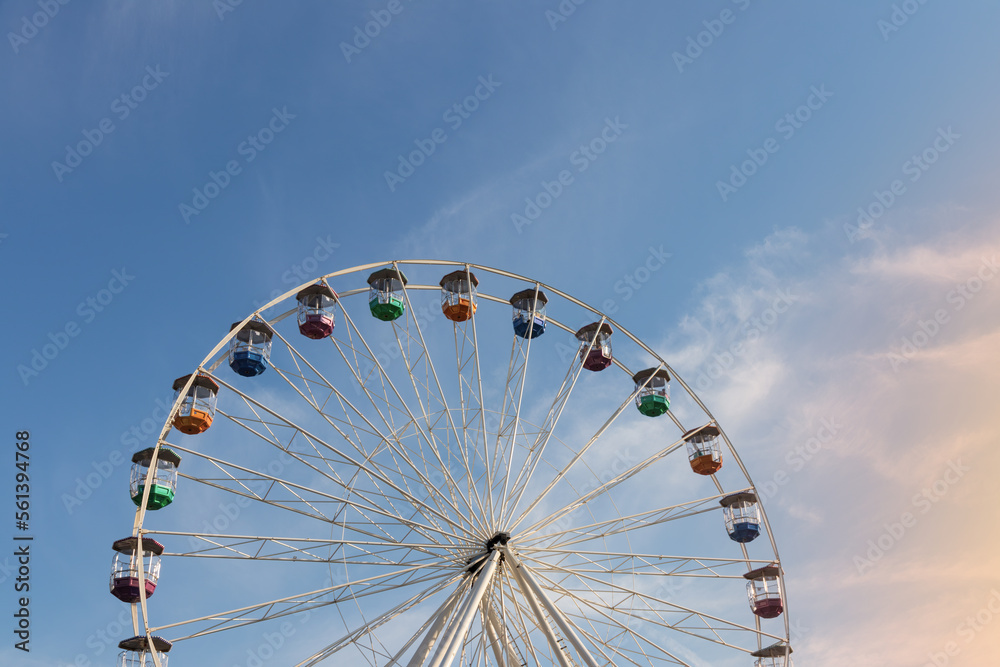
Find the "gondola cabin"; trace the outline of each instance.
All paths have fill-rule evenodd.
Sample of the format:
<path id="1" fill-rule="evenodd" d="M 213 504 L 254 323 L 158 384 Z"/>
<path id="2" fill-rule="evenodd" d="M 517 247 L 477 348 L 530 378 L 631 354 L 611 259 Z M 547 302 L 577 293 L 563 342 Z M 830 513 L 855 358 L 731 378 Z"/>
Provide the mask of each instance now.
<path id="1" fill-rule="evenodd" d="M 313 284 L 297 292 L 296 299 L 298 303 L 297 312 L 297 320 L 300 333 L 308 338 L 316 340 L 326 338 L 332 334 L 335 324 L 334 308 L 337 297 L 331 288 L 324 284 Z"/>
<path id="2" fill-rule="evenodd" d="M 665 414 L 669 408 L 669 382 L 670 378 L 668 372 L 664 369 L 650 368 L 637 373 L 632 377 L 635 385 L 637 409 L 644 415 L 654 417 Z"/>
<path id="3" fill-rule="evenodd" d="M 188 435 L 195 435 L 206 431 L 211 425 L 214 417 L 219 386 L 214 380 L 206 375 L 198 374 L 187 388 L 182 401 L 174 418 L 173 425 L 176 429 Z M 190 374 L 174 380 L 173 387 L 176 401 L 180 396 L 188 382 Z"/>
<path id="4" fill-rule="evenodd" d="M 245 377 L 253 377 L 262 373 L 266 370 L 269 360 L 273 332 L 269 325 L 259 320 L 251 320 L 241 327 L 239 322 L 233 324 L 230 330 L 239 329 L 230 342 L 229 363 L 230 367 L 238 374 Z"/>
<path id="5" fill-rule="evenodd" d="M 778 566 L 772 564 L 749 572 L 743 575 L 748 581 L 747 590 L 751 609 L 755 615 L 767 619 L 775 618 L 783 612 L 783 600 L 780 583 Z"/>
<path id="6" fill-rule="evenodd" d="M 442 311 L 447 318 L 455 322 L 463 322 L 471 319 L 477 309 L 476 292 L 479 282 L 475 275 L 465 270 L 457 270 L 443 277 L 440 282 Z"/>
<path id="7" fill-rule="evenodd" d="M 155 591 L 160 571 L 160 556 L 165 548 L 158 542 L 149 538 L 142 538 L 142 555 L 138 551 L 138 540 L 134 536 L 114 541 L 113 546 L 114 553 L 110 581 L 110 593 L 122 601 L 128 603 L 135 603 L 140 601 L 141 590 L 139 576 L 140 567 L 144 580 L 145 598 L 151 597 Z"/>
<path id="8" fill-rule="evenodd" d="M 400 317 L 405 312 L 405 302 L 403 290 L 408 281 L 403 273 L 393 268 L 386 268 L 374 272 L 368 277 L 369 291 L 369 307 L 373 316 L 382 321 L 391 321 Z"/>
<path id="9" fill-rule="evenodd" d="M 731 539 L 739 543 L 747 543 L 752 541 L 760 535 L 760 522 L 759 509 L 755 493 L 748 491 L 729 495 L 719 500 L 722 506 L 726 529 Z"/>
<path id="10" fill-rule="evenodd" d="M 146 506 L 146 510 L 157 510 L 167 506 L 172 502 L 175 496 L 177 481 L 177 472 L 181 459 L 178 455 L 168 448 L 161 447 L 157 455 L 156 466 Z M 145 489 L 146 482 L 154 451 L 152 447 L 137 452 L 133 455 L 130 482 L 130 495 L 136 506 L 140 506 Z"/>
<path id="11" fill-rule="evenodd" d="M 585 369 L 597 372 L 609 367 L 612 362 L 612 353 L 611 338 L 613 331 L 612 327 L 605 323 L 591 323 L 578 330 L 575 335 L 580 342 L 579 355 Z"/>
<path id="12" fill-rule="evenodd" d="M 153 636 L 151 641 L 144 636 L 139 636 L 121 641 L 118 646 L 123 650 L 118 659 L 117 667 L 156 667 L 152 653 L 156 652 L 156 659 L 161 667 L 168 667 L 168 653 L 172 647 L 172 643 L 158 636 Z"/>
<path id="13" fill-rule="evenodd" d="M 794 667 L 790 656 L 792 652 L 791 647 L 783 643 L 777 643 L 751 653 L 752 656 L 758 659 L 754 662 L 754 667 Z"/>
<path id="14" fill-rule="evenodd" d="M 685 441 L 690 465 L 694 472 L 701 475 L 712 475 L 722 467 L 722 456 L 720 438 L 720 432 L 717 426 L 713 424 L 709 424 L 686 432 L 683 437 Z"/>
<path id="15" fill-rule="evenodd" d="M 513 308 L 513 325 L 514 333 L 521 338 L 530 339 L 538 337 L 544 333 L 546 326 L 546 316 L 545 311 L 548 297 L 539 289 L 533 288 L 521 291 L 513 295 L 509 301 Z"/>

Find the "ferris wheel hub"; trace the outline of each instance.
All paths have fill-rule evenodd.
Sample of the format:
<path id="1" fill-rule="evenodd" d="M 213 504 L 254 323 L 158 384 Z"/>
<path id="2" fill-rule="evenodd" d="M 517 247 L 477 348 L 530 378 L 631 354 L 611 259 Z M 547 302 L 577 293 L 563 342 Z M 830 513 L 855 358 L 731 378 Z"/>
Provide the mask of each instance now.
<path id="1" fill-rule="evenodd" d="M 485 547 L 487 551 L 495 550 L 497 544 L 505 545 L 510 541 L 511 535 L 507 532 L 500 531 L 502 532 L 498 532 L 485 543 Z"/>

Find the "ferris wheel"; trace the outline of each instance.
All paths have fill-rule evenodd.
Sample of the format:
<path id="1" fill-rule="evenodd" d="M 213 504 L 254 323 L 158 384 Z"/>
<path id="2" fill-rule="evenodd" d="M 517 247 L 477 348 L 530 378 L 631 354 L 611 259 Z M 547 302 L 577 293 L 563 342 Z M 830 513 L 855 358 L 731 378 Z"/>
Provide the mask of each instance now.
<path id="1" fill-rule="evenodd" d="M 134 636 L 122 639 L 119 667 L 158 667 L 205 664 L 205 657 L 242 664 L 449 667 L 457 665 L 595 667 L 609 665 L 791 666 L 788 613 L 777 546 L 751 479 L 728 437 L 708 409 L 660 356 L 608 316 L 554 287 L 509 272 L 467 263 L 415 260 L 365 265 L 339 271 L 293 289 L 233 325 L 197 368 L 173 382 L 177 399 L 157 441 L 133 456 L 130 492 L 136 511 L 131 533 L 114 543 L 110 593 L 131 607 Z"/>

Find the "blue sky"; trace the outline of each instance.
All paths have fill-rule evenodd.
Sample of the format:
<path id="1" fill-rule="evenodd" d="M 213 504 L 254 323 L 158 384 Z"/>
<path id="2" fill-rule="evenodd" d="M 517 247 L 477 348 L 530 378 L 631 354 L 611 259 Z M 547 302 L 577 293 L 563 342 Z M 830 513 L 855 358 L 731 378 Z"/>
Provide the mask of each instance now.
<path id="1" fill-rule="evenodd" d="M 758 487 L 782 470 L 790 476 L 766 502 L 785 565 L 802 664 L 921 665 L 943 652 L 956 664 L 985 664 L 998 648 L 995 627 L 963 633 L 1000 586 L 992 569 L 997 540 L 978 535 L 996 516 L 991 470 L 995 454 L 999 286 L 991 271 L 998 246 L 996 28 L 1000 7 L 986 1 L 945 2 L 582 2 L 562 22 L 557 2 L 399 2 L 400 10 L 364 48 L 343 48 L 387 1 L 281 4 L 168 0 L 156 3 L 0 1 L 3 159 L 0 163 L 0 269 L 4 281 L 6 430 L 31 430 L 37 590 L 31 655 L 0 645 L 3 664 L 112 664 L 96 635 L 119 613 L 105 589 L 110 541 L 130 532 L 125 465 L 71 513 L 60 498 L 119 449 L 122 434 L 153 418 L 173 379 L 197 365 L 228 328 L 266 299 L 322 274 L 366 263 L 409 258 L 464 260 L 531 276 L 605 310 L 662 355 L 698 390 L 735 442 Z M 907 510 L 919 520 L 868 568 L 857 560 Z M 928 507 L 910 498 L 939 481 L 959 458 L 969 469 Z M 789 454 L 832 421 L 841 426 L 809 461 Z M 791 305 L 770 323 L 754 324 L 783 293 Z M 31 373 L 32 356 L 54 340 L 59 353 Z M 1 571 L 4 610 L 15 604 L 9 576 Z M 4 503 L 12 502 L 10 464 L 3 475 Z M 424 146 L 411 173 L 399 164 Z M 46 6 L 53 15 L 25 29 Z M 643 274 L 648 258 L 670 256 Z M 873 215 L 859 229 L 859 207 Z"/>

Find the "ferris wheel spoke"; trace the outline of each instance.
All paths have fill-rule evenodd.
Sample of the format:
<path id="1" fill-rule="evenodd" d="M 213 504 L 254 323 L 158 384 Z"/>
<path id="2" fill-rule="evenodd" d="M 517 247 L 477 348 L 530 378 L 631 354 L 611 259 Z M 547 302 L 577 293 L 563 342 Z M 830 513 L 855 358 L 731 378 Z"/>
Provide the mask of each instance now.
<path id="1" fill-rule="evenodd" d="M 473 315 L 466 321 L 453 323 L 458 381 L 459 407 L 461 418 L 461 435 L 456 444 L 464 470 L 466 481 L 466 493 L 470 503 L 474 500 L 479 516 L 488 516 L 476 484 L 476 459 L 480 453 L 488 459 L 485 449 L 487 440 L 486 431 L 484 400 L 480 372 L 480 365 L 476 327 L 476 319 Z M 485 532 L 489 530 L 488 526 L 480 524 L 481 529 Z M 484 449 L 480 451 L 479 444 L 481 440 Z M 482 463 L 488 467 L 488 461 Z"/>
<path id="2" fill-rule="evenodd" d="M 423 584 L 439 585 L 443 580 L 455 579 L 454 571 L 440 572 L 438 568 L 427 565 L 411 565 L 398 570 L 350 581 L 315 590 L 186 620 L 149 628 L 150 632 L 161 633 L 165 630 L 199 625 L 189 634 L 174 641 L 182 641 L 251 625 L 329 606 L 356 603 L 357 599 L 376 596 L 385 593 Z"/>
<path id="3" fill-rule="evenodd" d="M 513 336 L 501 407 L 498 417 L 498 426 L 494 442 L 492 463 L 487 470 L 487 487 L 491 505 L 495 495 L 500 505 L 499 514 L 491 516 L 502 524 L 507 489 L 514 466 L 513 456 L 517 445 L 521 405 L 524 388 L 528 353 L 531 339 Z M 493 481 L 494 477 L 503 479 L 502 491 L 495 489 Z M 506 463 L 506 475 L 500 468 L 501 463 Z"/>
<path id="4" fill-rule="evenodd" d="M 393 426 L 393 411 L 401 412 L 419 435 L 419 455 L 426 465 L 428 458 L 423 452 L 424 446 L 432 453 L 431 460 L 436 460 L 439 466 L 435 469 L 443 478 L 450 493 L 450 500 L 444 500 L 451 505 L 455 514 L 464 520 L 475 521 L 477 517 L 468 499 L 457 491 L 458 483 L 451 474 L 450 468 L 441 457 L 437 441 L 432 432 L 424 430 L 420 425 L 420 421 L 406 403 L 360 331 L 354 324 L 345 308 L 341 304 L 341 310 L 347 323 L 348 339 L 343 341 L 330 337 L 359 384 L 369 387 L 375 372 L 383 391 L 378 400 L 382 401 L 389 415 L 385 415 L 376 400 L 376 394 L 370 390 L 365 392 L 373 408 L 394 435 L 397 431 Z M 444 498 L 439 488 L 429 480 L 416 463 L 410 459 L 401 443 L 397 443 L 406 461 L 421 479 L 427 490 L 432 496 Z M 369 360 L 373 365 L 371 370 L 365 377 L 360 366 L 360 359 Z M 365 350 L 359 355 L 353 340 L 355 335 Z M 467 512 L 459 511 L 457 502 L 464 499 Z M 398 402 L 398 406 L 390 398 L 390 393 Z M 348 354 L 344 346 L 353 354 Z"/>
<path id="5" fill-rule="evenodd" d="M 613 637 L 614 642 L 602 641 L 598 635 L 581 628 L 581 632 L 590 642 L 601 644 L 604 650 L 635 665 L 646 665 L 650 667 L 666 664 L 676 664 L 685 667 L 691 667 L 690 663 L 683 660 L 678 657 L 668 649 L 655 641 L 633 629 L 627 624 L 607 614 L 600 609 L 596 609 L 609 631 L 618 633 Z M 621 645 L 626 638 L 635 648 L 626 648 Z M 609 660 L 611 664 L 615 664 L 614 660 Z"/>
<path id="6" fill-rule="evenodd" d="M 579 601 L 573 600 L 578 610 L 575 614 L 570 609 L 564 612 L 567 618 L 573 622 L 577 632 L 599 651 L 602 657 L 611 665 L 619 664 L 612 658 L 616 656 L 633 665 L 657 665 L 670 660 L 671 654 L 666 650 L 660 652 L 664 655 L 655 662 L 628 631 L 628 627 L 615 619 L 606 619 L 600 616 L 584 614 Z M 637 644 L 635 649 L 627 650 L 622 647 L 622 642 L 627 640 Z M 579 621 L 572 621 L 577 617 Z"/>
<path id="7" fill-rule="evenodd" d="M 533 336 L 515 336 L 512 342 L 511 351 L 503 393 L 503 397 L 494 447 L 493 464 L 487 463 L 487 474 L 486 485 L 490 506 L 491 517 L 502 525 L 507 489 L 509 485 L 510 476 L 514 469 L 513 455 L 519 438 L 524 441 L 526 434 L 521 433 L 521 413 L 527 374 L 528 364 Z M 502 476 L 503 488 L 498 495 L 500 505 L 499 517 L 493 506 L 493 498 L 495 494 L 493 480 L 494 476 Z M 499 467 L 505 459 L 506 452 L 506 474 L 501 474 Z M 526 452 L 530 450 L 526 441 L 523 445 Z"/>
<path id="8" fill-rule="evenodd" d="M 543 423 L 527 451 L 526 460 L 523 466 L 518 467 L 517 475 L 508 495 L 508 486 L 509 474 L 515 467 L 512 459 L 513 447 L 508 458 L 508 474 L 505 478 L 504 489 L 501 495 L 503 500 L 501 525 L 509 524 L 510 515 L 519 504 L 538 465 L 542 462 L 546 448 L 583 369 L 583 364 L 578 356 L 574 356 L 548 410 Z"/>
<path id="9" fill-rule="evenodd" d="M 403 285 L 402 294 L 405 305 L 404 313 L 405 323 L 400 325 L 396 319 L 392 323 L 396 336 L 397 345 L 409 376 L 416 400 L 421 407 L 428 432 L 432 433 L 441 429 L 437 426 L 443 418 L 448 422 L 446 429 L 451 431 L 457 439 L 458 433 L 451 412 L 424 335 L 417 309 L 411 301 L 409 294 L 411 289 Z"/>
<path id="10" fill-rule="evenodd" d="M 460 598 L 466 582 L 461 581 L 464 575 L 455 575 L 450 578 L 417 594 L 393 607 L 357 629 L 351 631 L 306 660 L 299 663 L 295 667 L 308 667 L 330 657 L 358 640 L 371 634 L 379 628 L 413 607 L 427 600 L 456 582 L 460 582 L 458 587 L 446 600 L 445 605 L 439 613 L 438 618 L 446 610 L 450 612 L 449 606 Z M 399 658 L 432 622 L 428 621 L 413 635 L 387 665 L 396 664 Z"/>
<path id="11" fill-rule="evenodd" d="M 704 513 L 719 511 L 718 500 L 726 494 L 722 494 L 626 516 L 622 516 L 585 525 L 570 527 L 563 530 L 542 531 L 541 530 L 569 513 L 560 511 L 558 516 L 550 517 L 522 534 L 520 543 L 532 549 L 543 548 L 542 544 L 547 540 L 551 542 L 557 540 L 560 547 L 564 548 L 587 541 L 632 531 L 640 528 L 658 525 L 663 523 Z"/>
<path id="12" fill-rule="evenodd" d="M 292 438 L 299 435 L 307 440 L 313 448 L 319 447 L 334 454 L 337 461 L 361 471 L 371 478 L 385 484 L 407 501 L 421 510 L 421 514 L 429 521 L 441 520 L 455 528 L 461 528 L 460 524 L 437 507 L 432 507 L 395 483 L 378 468 L 356 460 L 296 423 L 248 396 L 240 394 L 241 398 L 255 410 L 264 410 L 277 420 L 281 426 L 291 429 L 292 435 L 286 444 L 273 434 L 273 427 L 265 421 L 259 420 L 271 437 L 264 435 L 249 425 L 219 410 L 223 415 L 228 417 L 280 451 L 353 493 L 363 495 L 356 487 L 347 484 L 332 470 L 328 472 L 309 462 L 300 454 L 292 450 Z M 439 492 L 428 481 L 427 486 L 437 492 L 437 497 L 441 497 Z M 318 455 L 329 468 L 329 462 L 326 457 Z M 390 439 L 385 439 L 384 442 L 392 444 Z M 461 516 L 455 507 L 457 516 Z"/>
<path id="13" fill-rule="evenodd" d="M 332 521 L 332 516 L 317 509 L 317 505 L 334 504 L 339 508 L 351 507 L 359 511 L 375 513 L 389 519 L 402 520 L 400 516 L 383 510 L 375 503 L 364 498 L 363 494 L 340 483 L 348 492 L 367 502 L 366 504 L 324 492 L 259 471 L 232 463 L 204 453 L 177 445 L 170 445 L 175 449 L 208 461 L 225 476 L 218 478 L 181 476 L 194 482 L 222 490 L 254 500 L 305 514 L 323 521 Z M 275 487 L 286 490 L 292 498 L 276 499 Z M 423 529 L 441 533 L 440 528 L 422 525 Z M 304 505 L 314 510 L 311 514 L 294 505 Z M 325 471 L 312 467 L 322 476 Z M 311 495 L 313 499 L 307 499 L 303 494 Z M 238 475 L 230 471 L 243 474 Z M 339 481 L 328 477 L 332 481 Z"/>
<path id="14" fill-rule="evenodd" d="M 348 529 L 354 533 L 377 539 L 390 537 L 382 525 L 401 525 L 414 530 L 430 541 L 433 534 L 452 539 L 460 543 L 465 539 L 459 535 L 436 526 L 415 521 L 413 517 L 405 517 L 386 511 L 374 503 L 366 501 L 363 495 L 355 490 L 347 489 L 357 500 L 336 496 L 232 463 L 183 447 L 171 445 L 175 449 L 209 461 L 226 476 L 216 479 L 206 477 L 190 478 L 193 482 L 220 489 L 236 495 Z M 367 520 L 363 523 L 353 522 L 339 517 L 343 509 L 351 509 Z M 331 503 L 336 511 L 325 512 L 317 508 Z M 290 497 L 281 497 L 275 489 L 287 491 Z M 378 522 L 372 516 L 382 517 Z"/>
<path id="15" fill-rule="evenodd" d="M 761 632 L 758 628 L 751 627 L 662 599 L 626 586 L 575 571 L 572 576 L 591 592 L 604 591 L 609 595 L 621 595 L 626 599 L 644 604 L 646 608 L 639 611 L 633 611 L 630 606 L 625 612 L 623 602 L 619 599 L 615 605 L 598 605 L 580 594 L 557 584 L 548 578 L 544 578 L 553 588 L 576 601 L 580 601 L 593 610 L 605 609 L 608 616 L 618 614 L 631 618 L 640 612 L 644 621 L 665 629 L 675 631 L 720 645 L 732 648 L 740 648 L 723 638 L 721 633 L 736 636 L 765 636 L 780 641 L 781 637 Z"/>
<path id="16" fill-rule="evenodd" d="M 374 425 L 369 422 L 365 416 L 350 403 L 342 393 L 293 346 L 276 332 L 276 336 L 285 344 L 296 366 L 297 372 L 293 373 L 282 368 L 276 364 L 272 363 L 274 370 L 288 385 L 296 393 L 350 445 L 366 461 L 378 452 L 378 446 L 371 452 L 367 451 L 364 445 L 364 439 L 374 439 L 380 444 L 385 438 Z M 328 412 L 332 399 L 336 399 L 344 415 L 342 419 L 337 419 Z M 327 393 L 320 401 L 312 391 L 314 385 L 321 386 Z M 360 427 L 352 418 L 352 413 L 361 418 L 367 428 Z M 302 368 L 303 365 L 307 366 L 315 377 L 307 378 Z M 341 428 L 345 427 L 353 432 L 353 438 Z M 300 380 L 305 387 L 298 386 L 296 380 Z"/>
<path id="17" fill-rule="evenodd" d="M 295 367 L 294 373 L 289 369 L 283 369 L 272 361 L 271 366 L 293 390 L 315 409 L 321 411 L 323 406 L 328 402 L 335 389 L 332 383 L 293 345 L 276 330 L 274 330 L 274 336 L 284 344 Z M 313 388 L 322 388 L 327 394 L 321 399 L 314 394 Z M 312 376 L 307 376 L 306 367 Z M 296 381 L 301 382 L 301 387 Z"/>
<path id="18" fill-rule="evenodd" d="M 394 460 L 397 452 L 402 451 L 402 444 L 395 436 L 391 439 L 383 434 L 337 390 L 331 386 L 331 390 L 338 399 L 344 412 L 345 418 L 354 431 L 357 443 L 341 429 L 330 416 L 324 412 L 320 413 L 333 429 L 360 453 L 364 459 L 360 462 L 334 448 L 311 437 L 299 428 L 294 428 L 292 438 L 298 433 L 302 433 L 320 461 L 324 463 L 333 475 L 337 475 L 332 462 L 320 451 L 319 444 L 324 444 L 326 449 L 331 449 L 336 455 L 336 460 L 356 467 L 358 471 L 368 472 L 372 459 L 380 452 L 377 448 L 370 452 L 364 452 L 358 427 L 353 424 L 350 416 L 352 412 L 364 420 L 370 430 L 362 431 L 378 438 L 390 451 Z M 291 450 L 291 440 L 287 445 L 281 442 L 275 435 L 271 424 L 261 418 L 258 410 L 266 410 L 286 424 L 291 422 L 247 396 L 239 393 L 258 419 L 252 423 L 261 423 L 272 437 L 264 436 L 244 420 L 222 413 L 273 445 L 287 452 Z M 440 518 L 446 516 L 443 512 L 443 507 L 439 501 L 442 497 L 440 493 L 411 461 L 408 457 L 402 456 L 413 470 L 437 507 L 436 516 Z M 413 493 L 406 481 L 407 475 L 397 466 L 407 491 L 412 498 Z M 435 519 L 425 513 L 425 518 L 434 523 Z M 458 522 L 452 522 L 453 527 L 458 527 Z M 345 488 L 349 485 L 340 482 Z"/>
<path id="19" fill-rule="evenodd" d="M 421 450 L 420 455 L 425 471 L 429 462 L 448 482 L 448 490 L 454 505 L 458 505 L 459 481 L 452 473 L 451 460 L 452 456 L 451 437 L 456 444 L 462 442 L 454 418 L 447 404 L 433 360 L 427 347 L 414 310 L 409 305 L 409 298 L 404 287 L 404 295 L 407 305 L 405 325 L 398 325 L 394 320 L 392 323 L 401 357 L 406 367 L 417 402 L 422 411 L 422 417 L 428 433 L 445 434 L 444 440 L 435 436 L 433 456 L 430 460 Z M 438 445 L 444 443 L 447 460 L 442 456 Z M 463 494 L 462 498 L 471 513 L 472 509 L 468 500 Z M 416 331 L 416 337 L 409 330 L 411 320 Z M 432 380 L 437 392 L 432 391 Z M 435 410 L 434 401 L 440 405 Z M 442 428 L 441 420 L 446 422 Z"/>
<path id="20" fill-rule="evenodd" d="M 441 568 L 453 568 L 463 562 L 462 555 L 456 549 L 436 543 L 418 543 L 366 540 L 341 540 L 294 537 L 262 537 L 246 535 L 210 534 L 193 532 L 144 530 L 144 535 L 188 537 L 192 542 L 192 550 L 185 552 L 163 552 L 170 557 L 193 557 L 291 561 L 303 563 L 346 563 L 364 565 L 396 566 L 405 564 L 432 563 Z M 327 555 L 319 552 L 324 549 L 331 550 Z"/>
<path id="21" fill-rule="evenodd" d="M 531 534 L 552 523 L 560 520 L 578 508 L 584 506 L 588 503 L 607 494 L 610 490 L 621 484 L 682 447 L 684 441 L 678 441 L 658 452 L 652 455 L 573 501 L 548 516 L 537 521 L 524 531 L 524 534 Z M 576 457 L 559 475 L 560 477 L 580 457 Z M 716 499 L 721 498 L 723 494 L 720 488 L 720 495 L 712 498 Z M 550 487 L 558 480 L 554 480 Z M 527 515 L 522 514 L 522 518 Z"/>
<path id="22" fill-rule="evenodd" d="M 636 662 L 635 658 L 641 656 L 650 665 L 660 664 L 665 661 L 689 667 L 688 663 L 682 660 L 667 649 L 634 629 L 628 621 L 616 618 L 613 613 L 621 607 L 624 601 L 617 601 L 613 604 L 598 605 L 593 601 L 544 577 L 550 584 L 551 590 L 563 593 L 563 599 L 571 599 L 577 608 L 577 613 L 568 612 L 568 616 L 577 616 L 591 626 L 593 633 L 578 625 L 579 630 L 594 645 L 608 649 L 632 663 L 638 665 L 644 663 Z M 601 625 L 607 628 L 605 635 L 611 632 L 617 633 L 608 640 L 602 640 L 595 625 Z M 621 647 L 621 640 L 627 637 L 634 645 L 635 649 L 625 649 Z M 584 590 L 600 598 L 600 592 L 589 587 Z M 654 649 L 658 655 L 655 662 L 648 653 L 648 649 Z M 584 608 L 597 614 L 596 618 L 585 613 Z"/>
<path id="23" fill-rule="evenodd" d="M 561 571 L 566 573 L 581 572 L 592 574 L 612 574 L 624 572 L 640 576 L 704 577 L 742 579 L 749 565 L 751 570 L 770 564 L 771 560 L 733 559 L 706 557 L 693 557 L 603 552 L 559 548 L 555 549 L 540 547 L 521 552 L 521 558 L 532 563 L 537 571 Z M 555 562 L 541 558 L 542 554 L 562 555 L 563 559 Z M 738 569 L 739 573 L 727 574 L 728 569 Z"/>
<path id="24" fill-rule="evenodd" d="M 541 492 L 518 517 L 511 526 L 511 530 L 517 527 L 547 496 L 551 491 L 570 471 L 583 457 L 587 452 L 635 399 L 642 387 L 635 389 L 632 395 L 623 402 L 588 441 L 554 477 Z M 605 484 L 589 494 L 588 498 L 600 489 L 609 486 Z M 537 524 L 529 529 L 529 531 L 537 529 Z M 578 501 L 574 506 L 582 504 Z"/>

